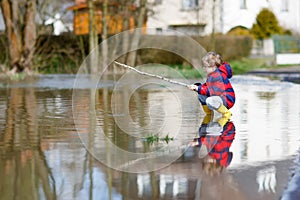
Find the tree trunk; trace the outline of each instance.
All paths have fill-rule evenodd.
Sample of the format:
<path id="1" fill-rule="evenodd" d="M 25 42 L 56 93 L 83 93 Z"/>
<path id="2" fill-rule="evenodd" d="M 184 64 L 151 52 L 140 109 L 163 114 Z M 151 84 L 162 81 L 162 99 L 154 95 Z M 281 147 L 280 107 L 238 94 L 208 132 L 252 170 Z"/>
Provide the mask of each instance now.
<path id="1" fill-rule="evenodd" d="M 31 70 L 33 63 L 35 48 L 35 46 L 37 38 L 37 30 L 35 21 L 36 13 L 36 1 L 34 0 L 29 0 L 26 2 L 26 6 L 25 25 L 23 39 L 23 48 L 21 60 L 21 65 L 24 70 Z"/>
<path id="2" fill-rule="evenodd" d="M 26 0 L 24 7 L 25 11 L 25 16 L 21 15 L 20 7 L 20 2 L 13 0 L 1 0 L 1 8 L 3 16 L 5 23 L 6 32 L 8 40 L 9 51 L 10 65 L 10 69 L 12 73 L 18 72 L 27 71 L 31 70 L 35 48 L 36 38 L 37 40 L 36 25 L 35 21 L 36 11 L 36 0 Z"/>
<path id="3" fill-rule="evenodd" d="M 90 66 L 91 70 L 90 71 L 91 75 L 97 75 L 98 69 L 98 54 L 99 56 L 98 49 L 98 38 L 97 31 L 95 23 L 95 10 L 93 2 L 93 0 L 88 0 L 89 16 L 89 52 L 91 53 L 90 56 Z"/>
<path id="4" fill-rule="evenodd" d="M 108 8 L 108 0 L 104 0 L 103 3 L 102 21 L 102 46 L 101 44 L 102 50 L 101 48 L 102 54 L 102 70 L 105 70 L 105 68 L 108 63 L 107 64 L 108 56 L 108 50 L 107 37 L 108 32 L 107 30 L 108 22 L 107 24 Z"/>
<path id="5" fill-rule="evenodd" d="M 131 43 L 131 49 L 135 49 L 138 48 L 139 43 L 141 36 L 141 32 L 142 34 L 141 28 L 143 27 L 145 17 L 146 13 L 146 6 L 147 0 L 141 0 L 140 2 L 140 6 L 138 18 L 137 23 L 137 27 L 140 28 L 140 29 L 135 30 Z M 127 64 L 131 66 L 135 66 L 136 63 L 137 51 L 132 51 L 134 52 L 130 52 L 127 59 Z"/>

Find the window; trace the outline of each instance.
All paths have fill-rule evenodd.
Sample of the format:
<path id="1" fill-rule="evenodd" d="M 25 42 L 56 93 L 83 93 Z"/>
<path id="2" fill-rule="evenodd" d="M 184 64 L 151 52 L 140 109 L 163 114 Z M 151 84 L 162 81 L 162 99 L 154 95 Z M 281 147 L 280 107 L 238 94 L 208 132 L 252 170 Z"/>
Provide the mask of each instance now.
<path id="1" fill-rule="evenodd" d="M 185 9 L 191 9 L 198 8 L 199 6 L 199 0 L 182 0 L 182 8 Z"/>
<path id="2" fill-rule="evenodd" d="M 162 4 L 162 0 L 155 0 L 155 4 L 158 5 Z"/>
<path id="3" fill-rule="evenodd" d="M 282 3 L 281 8 L 283 9 L 280 9 L 284 12 L 288 12 L 288 0 L 281 0 L 281 5 Z"/>
<path id="4" fill-rule="evenodd" d="M 240 0 L 240 9 L 247 9 L 246 2 L 246 0 Z"/>
<path id="5" fill-rule="evenodd" d="M 163 33 L 163 29 L 161 28 L 156 28 L 156 33 L 158 34 L 162 34 Z"/>

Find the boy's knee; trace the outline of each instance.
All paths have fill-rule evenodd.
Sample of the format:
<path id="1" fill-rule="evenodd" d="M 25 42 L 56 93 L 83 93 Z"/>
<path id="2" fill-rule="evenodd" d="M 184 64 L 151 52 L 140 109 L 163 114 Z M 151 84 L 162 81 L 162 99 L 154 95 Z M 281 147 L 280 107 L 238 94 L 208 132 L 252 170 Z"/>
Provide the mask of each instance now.
<path id="1" fill-rule="evenodd" d="M 209 97 L 206 99 L 206 103 L 209 108 L 215 110 L 219 108 L 222 104 L 222 99 L 218 96 L 211 96 L 213 97 Z"/>

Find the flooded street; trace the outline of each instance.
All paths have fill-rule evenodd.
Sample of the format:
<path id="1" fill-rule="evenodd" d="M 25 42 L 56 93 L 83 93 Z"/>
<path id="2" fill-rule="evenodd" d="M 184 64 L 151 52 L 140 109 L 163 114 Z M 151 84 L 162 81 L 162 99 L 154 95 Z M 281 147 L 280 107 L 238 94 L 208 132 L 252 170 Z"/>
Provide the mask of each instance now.
<path id="1" fill-rule="evenodd" d="M 206 156 L 200 156 L 202 147 L 191 147 L 187 145 L 199 136 L 199 128 L 203 127 L 203 123 L 205 116 L 200 106 L 195 93 L 179 86 L 155 84 L 145 82 L 141 88 L 138 83 L 123 80 L 120 84 L 110 80 L 98 83 L 98 87 L 94 88 L 88 79 L 82 79 L 79 85 L 74 84 L 75 76 L 59 75 L 49 75 L 20 82 L 4 81 L 0 84 L 0 199 L 114 199 L 204 199 L 247 199 L 251 200 L 264 199 L 279 199 L 289 182 L 300 145 L 300 85 L 292 83 L 253 76 L 236 76 L 231 80 L 237 96 L 236 104 L 231 110 L 233 115 L 230 122 L 226 123 L 221 132 L 223 136 L 226 131 L 227 137 L 213 136 L 216 145 L 231 136 L 230 143 L 227 147 L 225 165 L 216 169 L 207 164 Z M 144 139 L 155 134 L 173 139 L 168 142 L 160 141 L 148 142 Z M 139 155 L 148 153 L 151 158 L 146 161 Z M 225 128 L 231 128 L 232 134 L 227 133 Z M 152 159 L 151 154 L 156 155 L 158 159 Z M 136 154 L 127 154 L 132 151 Z"/>

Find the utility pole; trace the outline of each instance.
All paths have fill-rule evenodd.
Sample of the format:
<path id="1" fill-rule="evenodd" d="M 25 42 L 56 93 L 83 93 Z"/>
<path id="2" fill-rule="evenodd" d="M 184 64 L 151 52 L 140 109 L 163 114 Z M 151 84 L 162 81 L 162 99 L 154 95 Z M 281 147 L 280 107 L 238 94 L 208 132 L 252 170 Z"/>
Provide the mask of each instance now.
<path id="1" fill-rule="evenodd" d="M 212 50 L 215 50 L 215 1 L 217 0 L 213 0 L 212 11 L 212 31 L 211 36 Z"/>
<path id="2" fill-rule="evenodd" d="M 223 20 L 224 14 L 224 0 L 219 0 L 221 1 L 220 4 L 221 5 L 220 10 L 220 23 L 221 33 L 224 33 L 224 18 Z"/>

